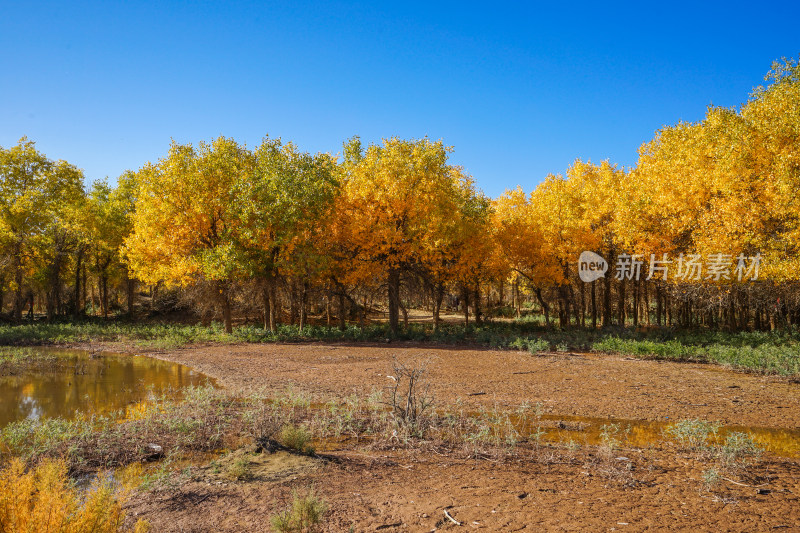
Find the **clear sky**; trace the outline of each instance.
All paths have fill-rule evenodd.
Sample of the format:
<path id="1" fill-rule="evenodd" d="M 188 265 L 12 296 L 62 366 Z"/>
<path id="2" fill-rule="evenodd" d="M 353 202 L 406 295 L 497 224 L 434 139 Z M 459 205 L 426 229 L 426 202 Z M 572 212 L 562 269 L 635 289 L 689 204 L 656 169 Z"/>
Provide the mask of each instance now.
<path id="1" fill-rule="evenodd" d="M 486 193 L 494 197 L 520 184 L 529 191 L 549 173 L 562 173 L 576 157 L 633 166 L 638 146 L 663 125 L 702 119 L 708 104 L 731 106 L 745 102 L 752 87 L 761 83 L 773 60 L 800 55 L 800 2 L 633 2 L 548 3 L 302 2 L 35 2 L 1 0 L 0 5 L 0 145 L 9 147 L 25 134 L 50 158 L 67 160 L 84 170 L 88 180 L 115 176 L 165 155 L 171 139 L 194 143 L 225 135 L 254 148 L 265 134 L 296 142 L 302 150 L 339 153 L 344 140 L 357 134 L 367 143 L 389 137 L 442 139 L 455 149 L 450 161 L 464 166 Z"/>

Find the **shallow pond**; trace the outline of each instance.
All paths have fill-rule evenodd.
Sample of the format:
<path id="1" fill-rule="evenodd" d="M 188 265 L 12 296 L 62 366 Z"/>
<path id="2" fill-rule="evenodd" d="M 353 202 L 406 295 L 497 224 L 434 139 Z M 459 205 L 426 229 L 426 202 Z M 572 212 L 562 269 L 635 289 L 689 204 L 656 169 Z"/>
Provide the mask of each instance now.
<path id="1" fill-rule="evenodd" d="M 211 379 L 186 366 L 147 357 L 99 352 L 94 353 L 82 350 L 59 350 L 44 348 L 36 348 L 43 353 L 57 357 L 57 363 L 48 368 L 25 371 L 15 375 L 0 376 L 0 427 L 17 420 L 59 417 L 74 417 L 78 412 L 86 414 L 103 413 L 132 406 L 164 394 L 179 396 L 181 389 L 188 386 L 212 383 Z"/>
<path id="2" fill-rule="evenodd" d="M 581 444 L 597 445 L 602 444 L 604 431 L 625 446 L 644 448 L 671 439 L 665 434 L 673 421 L 655 421 L 614 419 L 574 416 L 543 415 L 539 424 L 544 432 L 543 439 L 552 442 L 568 443 L 572 441 Z M 726 436 L 734 432 L 746 433 L 765 450 L 782 457 L 800 457 L 800 429 L 769 428 L 731 425 L 720 427 L 716 441 L 721 444 Z M 536 430 L 536 422 L 527 421 L 521 428 L 529 434 Z"/>

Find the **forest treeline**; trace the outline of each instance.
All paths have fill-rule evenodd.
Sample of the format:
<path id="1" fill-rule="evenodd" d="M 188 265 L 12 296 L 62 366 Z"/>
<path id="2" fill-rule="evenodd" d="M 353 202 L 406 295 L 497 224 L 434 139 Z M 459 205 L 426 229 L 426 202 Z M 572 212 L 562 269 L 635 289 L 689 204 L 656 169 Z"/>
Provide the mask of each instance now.
<path id="1" fill-rule="evenodd" d="M 632 169 L 577 160 L 563 175 L 550 175 L 530 193 L 519 187 L 491 200 L 462 169 L 448 162 L 450 150 L 442 141 L 390 139 L 365 147 L 356 136 L 346 142 L 340 155 L 306 153 L 292 143 L 267 137 L 254 149 L 224 137 L 195 146 L 172 143 L 165 157 L 119 176 L 114 185 L 98 180 L 86 189 L 82 171 L 66 161 L 52 161 L 24 137 L 16 146 L 0 149 L 0 313 L 17 323 L 39 311 L 49 318 L 189 309 L 204 317 L 220 317 L 229 331 L 235 318 L 259 320 L 272 331 L 281 322 L 307 324 L 311 315 L 330 323 L 365 322 L 375 310 L 386 311 L 391 330 L 398 331 L 411 309 L 427 309 L 437 327 L 442 308 L 459 309 L 467 322 L 498 313 L 513 315 L 532 305 L 548 324 L 588 326 L 665 324 L 737 329 L 789 327 L 800 322 L 800 254 L 800 65 L 793 59 L 774 64 L 762 86 L 737 108 L 709 107 L 703 121 L 665 127 L 640 148 L 638 162 Z M 578 258 L 582 251 L 593 251 L 608 261 L 607 275 L 587 284 L 578 277 Z"/>

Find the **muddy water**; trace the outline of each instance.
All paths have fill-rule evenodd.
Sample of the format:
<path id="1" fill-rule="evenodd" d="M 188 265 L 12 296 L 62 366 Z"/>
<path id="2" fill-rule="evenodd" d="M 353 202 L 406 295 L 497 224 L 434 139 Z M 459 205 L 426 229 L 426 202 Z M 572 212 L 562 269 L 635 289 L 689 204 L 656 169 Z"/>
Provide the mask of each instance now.
<path id="1" fill-rule="evenodd" d="M 83 350 L 59 350 L 41 349 L 59 357 L 63 362 L 52 369 L 0 377 L 0 427 L 17 420 L 59 417 L 74 417 L 78 412 L 88 414 L 103 413 L 131 406 L 163 394 L 179 394 L 180 388 L 212 382 L 206 376 L 186 366 L 141 356 L 100 353 L 93 354 Z"/>
<path id="2" fill-rule="evenodd" d="M 602 443 L 604 426 L 616 425 L 619 431 L 612 436 L 624 446 L 644 448 L 670 439 L 664 434 L 669 425 L 678 421 L 650 421 L 598 418 L 575 416 L 542 415 L 539 421 L 529 420 L 522 424 L 521 431 L 526 435 L 534 433 L 539 426 L 544 431 L 543 440 L 551 442 L 567 443 L 571 441 L 580 444 L 598 445 Z M 724 442 L 725 436 L 733 432 L 742 432 L 748 434 L 767 451 L 782 457 L 800 457 L 800 429 L 783 429 L 737 426 L 725 426 L 719 429 L 717 441 Z"/>

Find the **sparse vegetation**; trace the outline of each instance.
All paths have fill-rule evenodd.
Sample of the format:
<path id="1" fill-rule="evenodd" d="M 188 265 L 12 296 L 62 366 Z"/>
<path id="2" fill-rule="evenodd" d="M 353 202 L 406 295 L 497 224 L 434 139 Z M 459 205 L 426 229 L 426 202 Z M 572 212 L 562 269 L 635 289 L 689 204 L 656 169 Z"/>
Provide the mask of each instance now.
<path id="1" fill-rule="evenodd" d="M 298 326 L 280 325 L 272 332 L 261 327 L 247 325 L 234 328 L 229 335 L 218 322 L 209 326 L 170 324 L 148 324 L 106 321 L 87 321 L 72 323 L 44 323 L 15 325 L 0 325 L 0 345 L 56 344 L 98 342 L 120 342 L 138 345 L 142 348 L 165 350 L 192 344 L 214 343 L 231 344 L 246 342 L 382 342 L 389 339 L 451 344 L 475 344 L 500 349 L 515 349 L 537 354 L 550 351 L 552 346 L 558 354 L 571 351 L 621 354 L 650 359 L 713 363 L 751 371 L 790 376 L 800 374 L 800 334 L 783 331 L 731 333 L 707 330 L 678 330 L 659 328 L 648 331 L 621 328 L 591 331 L 579 329 L 557 330 L 526 321 L 487 323 L 479 327 L 456 324 L 440 324 L 435 330 L 431 324 L 410 324 L 402 331 L 393 333 L 386 324 L 372 324 L 361 327 L 350 325 L 344 329 L 308 324 L 301 330 Z M 27 351 L 6 347 L 0 356 L 0 374 L 3 370 L 4 361 L 24 361 Z"/>
<path id="2" fill-rule="evenodd" d="M 666 428 L 667 435 L 674 439 L 685 449 L 695 452 L 703 453 L 709 451 L 711 445 L 716 437 L 721 424 L 695 419 L 693 420 L 683 420 L 671 425 Z"/>
<path id="3" fill-rule="evenodd" d="M 243 481 L 251 479 L 252 475 L 250 471 L 250 462 L 245 454 L 242 456 L 237 458 L 229 464 L 227 473 L 230 478 L 237 481 Z"/>
<path id="4" fill-rule="evenodd" d="M 763 449 L 756 443 L 750 435 L 742 432 L 732 432 L 727 435 L 724 442 L 719 446 L 717 452 L 719 460 L 723 468 L 734 470 L 743 470 L 749 465 L 758 461 L 763 453 Z"/>
<path id="5" fill-rule="evenodd" d="M 327 509 L 327 504 L 314 493 L 313 489 L 309 489 L 305 494 L 301 495 L 295 491 L 292 494 L 292 501 L 286 509 L 272 516 L 271 522 L 274 529 L 280 533 L 310 533 L 317 530 Z"/>
<path id="6" fill-rule="evenodd" d="M 427 363 L 423 363 L 417 366 L 409 366 L 396 360 L 393 365 L 393 376 L 394 383 L 390 391 L 390 405 L 397 424 L 413 434 L 420 434 L 424 432 L 424 418 L 433 404 L 433 399 L 430 393 L 429 384 L 426 380 Z"/>
<path id="7" fill-rule="evenodd" d="M 0 376 L 13 375 L 25 372 L 38 371 L 57 371 L 61 369 L 65 366 L 65 361 L 53 355 L 29 348 L 25 347 L 18 347 L 0 346 Z"/>
<path id="8" fill-rule="evenodd" d="M 279 439 L 281 444 L 292 450 L 305 454 L 314 455 L 314 450 L 311 444 L 312 434 L 304 427 L 291 424 L 287 424 L 281 429 Z"/>
<path id="9" fill-rule="evenodd" d="M 720 482 L 720 472 L 716 467 L 712 467 L 707 469 L 702 472 L 702 478 L 705 490 L 710 491 L 714 489 Z"/>

